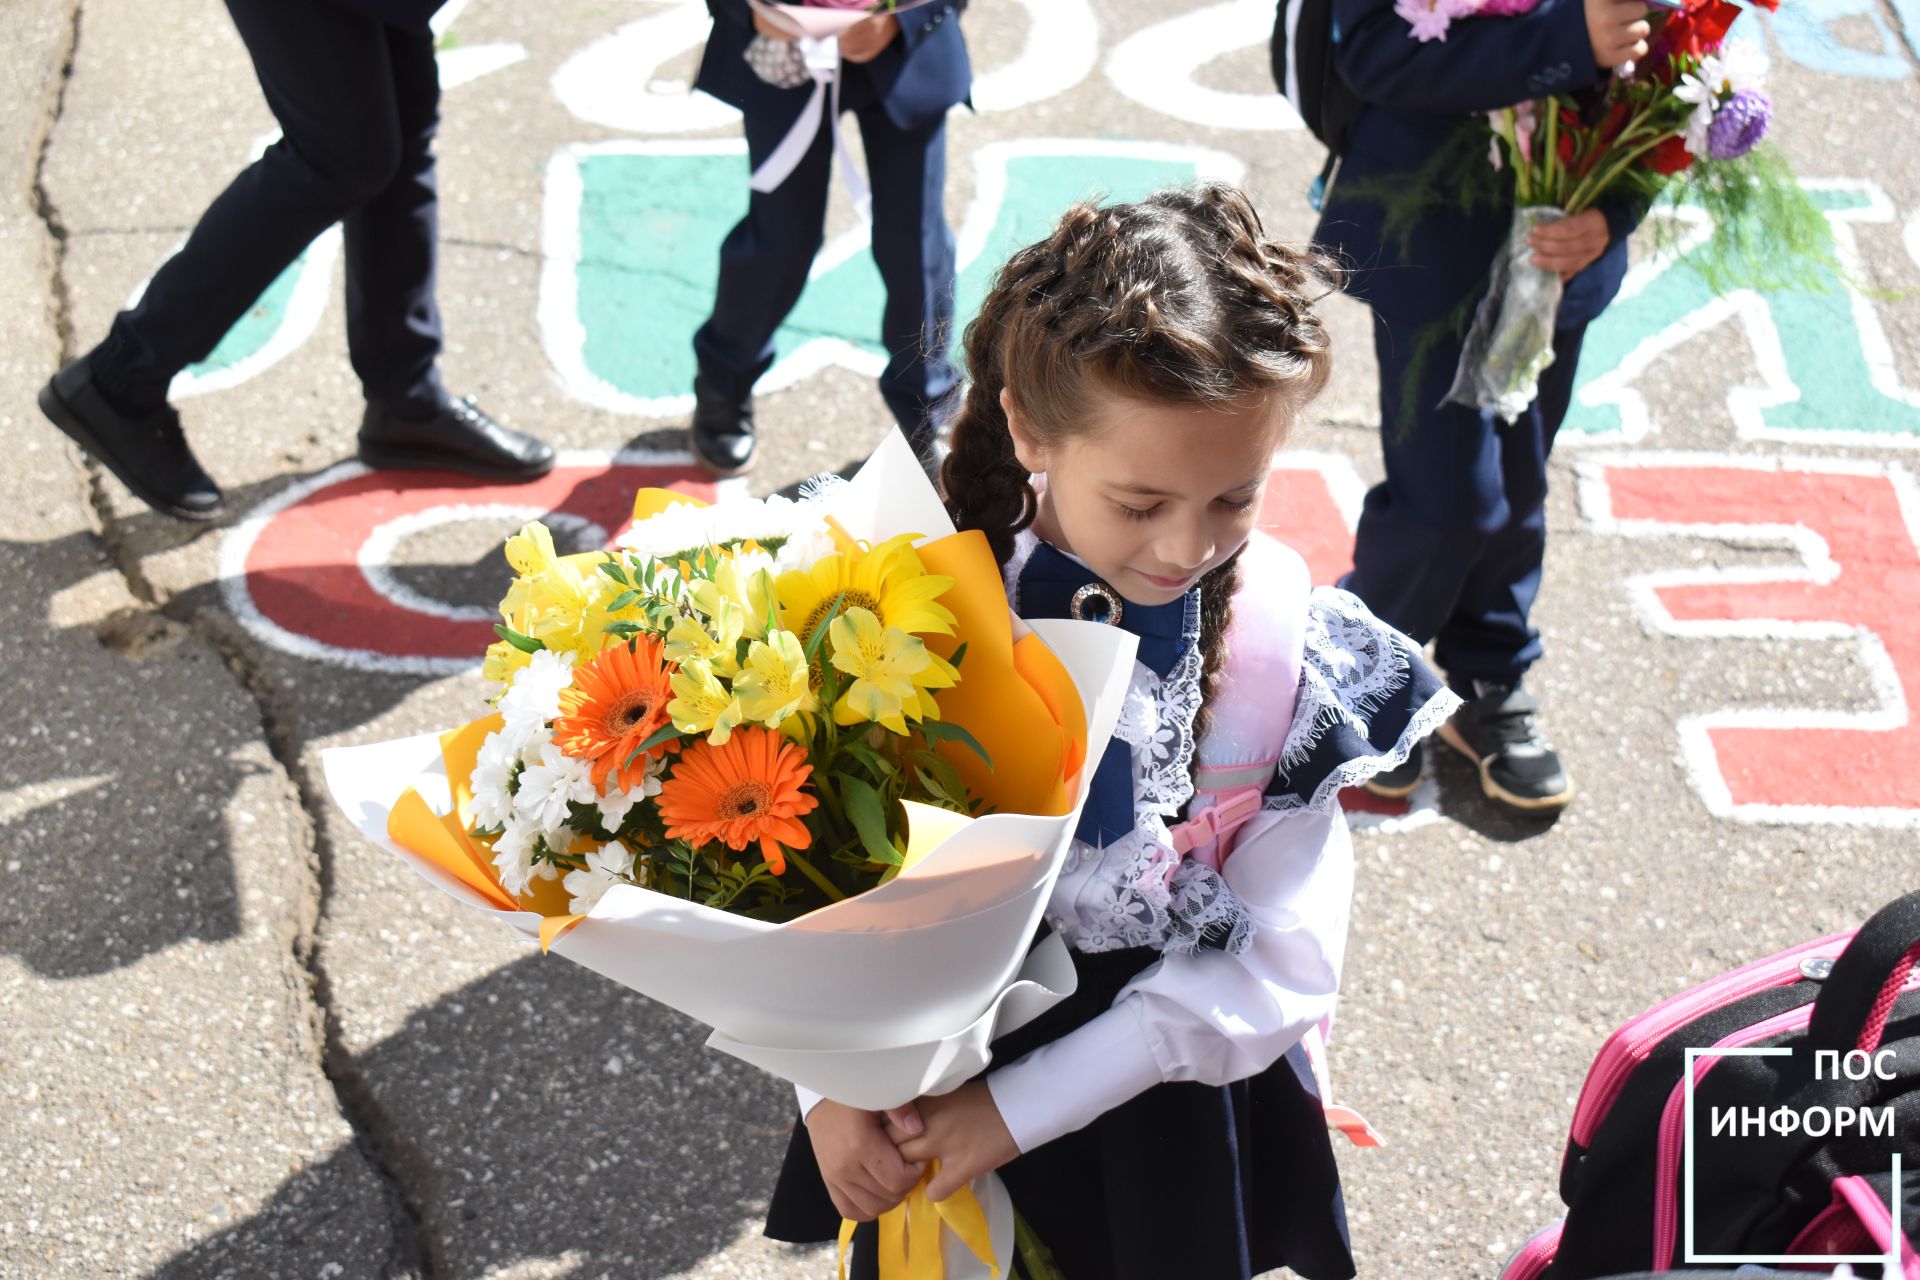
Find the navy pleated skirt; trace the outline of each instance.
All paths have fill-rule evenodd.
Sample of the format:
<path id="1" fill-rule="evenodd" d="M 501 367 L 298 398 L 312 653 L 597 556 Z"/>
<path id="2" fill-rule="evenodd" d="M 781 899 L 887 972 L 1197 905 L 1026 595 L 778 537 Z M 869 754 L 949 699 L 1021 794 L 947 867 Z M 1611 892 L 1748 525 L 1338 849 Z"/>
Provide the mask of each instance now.
<path id="1" fill-rule="evenodd" d="M 1019 1157 L 999 1170 L 1014 1203 L 1068 1280 L 1243 1280 L 1285 1266 L 1309 1280 L 1344 1280 L 1355 1275 L 1339 1181 L 1329 1137 L 1302 1050 L 1298 1048 L 1259 1076 L 1222 1087 L 1188 1083 L 1159 1084 L 1088 1125 Z M 1079 975 L 1078 991 L 1032 1023 L 994 1042 L 995 1061 L 1010 1062 L 1078 1027 L 1110 1007 L 1119 990 L 1160 955 L 1145 948 L 1089 955 L 1072 953 Z M 776 1240 L 805 1243 L 834 1240 L 840 1223 L 820 1176 L 805 1126 L 797 1124 L 771 1200 L 765 1234 Z M 871 1223 L 857 1231 L 850 1274 L 857 1280 L 874 1278 Z"/>

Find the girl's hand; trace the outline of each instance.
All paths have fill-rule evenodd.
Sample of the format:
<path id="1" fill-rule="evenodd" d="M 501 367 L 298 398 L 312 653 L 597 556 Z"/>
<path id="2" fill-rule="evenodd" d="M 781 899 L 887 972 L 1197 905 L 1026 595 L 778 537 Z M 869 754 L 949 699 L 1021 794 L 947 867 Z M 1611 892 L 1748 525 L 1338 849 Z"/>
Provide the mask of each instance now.
<path id="1" fill-rule="evenodd" d="M 905 1159 L 887 1135 L 890 1118 L 903 1133 L 919 1123 L 910 1106 L 888 1113 L 865 1111 L 824 1100 L 815 1105 L 805 1121 L 819 1167 L 834 1206 L 844 1219 L 870 1221 L 898 1205 L 923 1177 L 924 1166 Z"/>
<path id="2" fill-rule="evenodd" d="M 1537 268 L 1557 273 L 1563 284 L 1594 261 L 1608 248 L 1610 232 L 1603 213 L 1590 209 L 1576 215 L 1539 225 L 1529 233 L 1528 242 L 1534 251 L 1532 262 Z"/>
<path id="3" fill-rule="evenodd" d="M 756 9 L 753 13 L 754 27 L 759 34 L 778 41 L 789 43 L 799 39 L 796 33 L 774 22 Z"/>
<path id="4" fill-rule="evenodd" d="M 859 64 L 866 63 L 879 55 L 899 34 L 898 17 L 890 13 L 868 18 L 850 28 L 840 36 L 840 54 L 846 61 Z"/>
<path id="5" fill-rule="evenodd" d="M 923 1162 L 937 1158 L 941 1166 L 927 1187 L 928 1199 L 942 1201 L 981 1176 L 1019 1156 L 1019 1151 L 985 1083 L 973 1081 L 946 1095 L 922 1097 L 915 1105 L 924 1124 L 924 1135 L 901 1140 L 903 1133 L 892 1131 L 900 1155 L 910 1161 Z"/>

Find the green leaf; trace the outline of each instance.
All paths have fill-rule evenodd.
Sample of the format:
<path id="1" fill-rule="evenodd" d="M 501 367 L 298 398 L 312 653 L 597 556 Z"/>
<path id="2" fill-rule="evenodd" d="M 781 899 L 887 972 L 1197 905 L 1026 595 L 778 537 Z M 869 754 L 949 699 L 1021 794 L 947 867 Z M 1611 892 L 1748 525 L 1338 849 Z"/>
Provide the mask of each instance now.
<path id="1" fill-rule="evenodd" d="M 598 566 L 599 570 L 611 579 L 624 586 L 630 585 L 626 572 L 616 560 L 611 559 L 602 563 Z"/>
<path id="2" fill-rule="evenodd" d="M 876 779 L 891 779 L 897 771 L 893 763 L 872 748 L 861 742 L 852 742 L 845 747 L 847 753 L 866 766 Z"/>
<path id="3" fill-rule="evenodd" d="M 805 656 L 810 663 L 816 659 L 829 631 L 831 622 L 835 619 L 845 598 L 845 591 L 836 596 L 832 605 L 811 636 L 807 638 L 805 646 Z"/>
<path id="4" fill-rule="evenodd" d="M 845 775 L 839 781 L 842 799 L 869 861 L 896 866 L 903 861 L 888 836 L 884 807 L 878 793 L 867 783 L 851 775 Z"/>
<path id="5" fill-rule="evenodd" d="M 956 649 L 948 660 L 949 664 L 957 670 L 960 668 L 968 649 L 968 643 L 963 641 Z"/>
<path id="6" fill-rule="evenodd" d="M 680 729 L 669 723 L 657 730 L 638 746 L 629 756 L 622 768 L 631 768 L 635 761 L 652 749 L 666 742 L 679 739 L 682 735 Z"/>
<path id="7" fill-rule="evenodd" d="M 993 767 L 992 759 L 981 745 L 969 732 L 959 725 L 944 721 L 924 720 L 918 723 L 922 733 L 930 741 L 955 741 L 971 750 L 984 762 L 990 771 Z"/>
<path id="8" fill-rule="evenodd" d="M 635 590 L 630 589 L 618 595 L 607 607 L 609 613 L 617 613 L 624 609 L 640 598 L 642 593 Z"/>
<path id="9" fill-rule="evenodd" d="M 523 635 L 502 624 L 495 623 L 494 628 L 501 638 L 523 652 L 536 653 L 546 648 L 543 642 L 537 639 Z"/>
<path id="10" fill-rule="evenodd" d="M 639 634 L 644 628 L 640 624 L 630 621 L 623 620 L 607 624 L 603 629 L 605 633 L 628 637 Z"/>

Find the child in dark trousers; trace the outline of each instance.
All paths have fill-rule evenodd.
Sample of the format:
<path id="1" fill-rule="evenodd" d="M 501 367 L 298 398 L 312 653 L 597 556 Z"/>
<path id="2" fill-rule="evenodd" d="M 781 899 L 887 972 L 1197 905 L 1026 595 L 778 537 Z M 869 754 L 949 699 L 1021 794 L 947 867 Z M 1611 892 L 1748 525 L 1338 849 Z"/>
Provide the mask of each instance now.
<path id="1" fill-rule="evenodd" d="M 924 454 L 932 443 L 934 408 L 958 381 L 946 354 L 952 318 L 955 245 L 943 208 L 946 167 L 945 114 L 969 96 L 972 75 L 957 16 L 965 0 L 940 0 L 896 14 L 879 14 L 854 27 L 840 39 L 838 106 L 858 120 L 872 187 L 872 247 L 887 293 L 880 334 L 890 359 L 879 380 L 882 397 L 907 436 Z M 824 119 L 802 159 L 774 190 L 750 194 L 748 212 L 723 241 L 715 309 L 693 338 L 698 365 L 690 447 L 704 465 L 719 475 L 740 475 L 754 462 L 753 384 L 774 362 L 774 334 L 798 301 L 822 241 L 833 153 L 833 121 Z M 754 13 L 745 0 L 708 0 L 716 21 L 695 86 L 743 110 L 750 163 L 756 172 L 787 136 L 813 98 L 811 78 L 787 88 L 763 78 L 747 58 L 754 39 L 785 41 L 789 34 Z"/>
<path id="2" fill-rule="evenodd" d="M 1534 262 L 1567 282 L 1557 317 L 1553 362 L 1540 379 L 1537 400 L 1512 421 L 1446 402 L 1465 332 L 1513 216 L 1510 184 L 1469 207 L 1448 196 L 1473 179 L 1462 166 L 1489 166 L 1487 130 L 1478 113 L 1598 84 L 1614 65 L 1646 55 L 1649 26 L 1642 0 L 1543 0 L 1528 13 L 1455 22 L 1442 42 L 1417 41 L 1391 0 L 1334 0 L 1337 71 L 1362 100 L 1314 239 L 1352 272 L 1348 290 L 1373 312 L 1386 479 L 1367 494 L 1356 536 L 1354 570 L 1342 581 L 1383 619 L 1422 643 L 1433 642 L 1435 660 L 1467 703 L 1441 734 L 1478 765 L 1486 795 L 1513 808 L 1554 811 L 1572 799 L 1572 780 L 1536 724 L 1537 701 L 1521 682 L 1542 649 L 1529 617 L 1543 571 L 1547 456 L 1570 404 L 1583 333 L 1616 294 L 1626 271 L 1626 238 L 1646 209 L 1626 198 L 1533 231 Z M 1408 795 L 1419 782 L 1423 758 L 1417 752 L 1404 766 L 1375 778 L 1368 788 L 1382 795 Z M 1420 210 L 1403 231 L 1393 216 L 1396 199 Z"/>

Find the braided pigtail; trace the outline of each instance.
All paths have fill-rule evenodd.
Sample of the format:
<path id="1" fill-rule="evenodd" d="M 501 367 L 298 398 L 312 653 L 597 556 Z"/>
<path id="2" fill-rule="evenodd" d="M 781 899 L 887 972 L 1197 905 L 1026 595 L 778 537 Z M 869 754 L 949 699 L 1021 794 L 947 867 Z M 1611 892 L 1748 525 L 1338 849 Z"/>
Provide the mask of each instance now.
<path id="1" fill-rule="evenodd" d="M 1334 264 L 1269 240 L 1251 202 L 1231 185 L 1212 183 L 1162 191 L 1130 205 L 1075 204 L 1064 213 L 1048 237 L 1017 252 L 1003 267 L 964 339 L 970 382 L 941 479 L 956 527 L 984 530 L 1001 564 L 1011 556 L 1015 538 L 1038 514 L 1038 497 L 1018 457 L 1002 395 L 1018 413 L 1022 434 L 1047 449 L 1096 428 L 1096 393 L 1159 404 L 1233 411 L 1255 408 L 1294 421 L 1325 386 L 1330 373 L 1330 339 L 1313 306 L 1334 289 Z M 1201 583 L 1203 695 L 1210 698 L 1223 674 L 1232 600 L 1239 581 L 1237 557 L 1209 571 Z"/>

